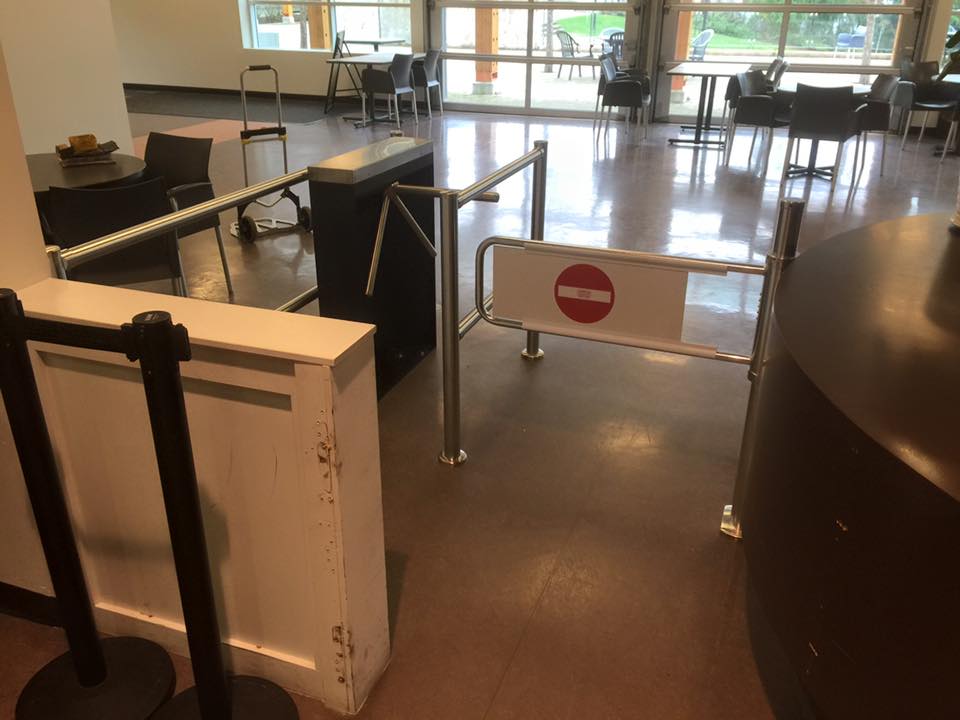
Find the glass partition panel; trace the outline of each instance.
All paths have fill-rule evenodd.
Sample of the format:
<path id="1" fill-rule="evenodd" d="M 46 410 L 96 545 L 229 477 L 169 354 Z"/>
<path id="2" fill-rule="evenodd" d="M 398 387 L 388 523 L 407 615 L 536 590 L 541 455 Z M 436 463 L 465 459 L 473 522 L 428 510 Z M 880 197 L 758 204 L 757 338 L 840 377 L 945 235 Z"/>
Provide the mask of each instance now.
<path id="1" fill-rule="evenodd" d="M 893 64 L 895 45 L 900 37 L 901 15 L 891 14 L 822 13 L 791 13 L 789 20 L 784 57 L 792 63 L 862 66 L 866 65 L 889 66 Z"/>
<path id="2" fill-rule="evenodd" d="M 526 55 L 528 10 L 496 8 L 443 8 L 443 50 L 453 53 L 477 53 L 485 55 Z"/>
<path id="3" fill-rule="evenodd" d="M 680 61 L 686 60 L 707 61 L 765 63 L 777 56 L 783 13 L 779 12 L 735 11 L 680 11 L 674 47 L 674 59 Z"/>
<path id="4" fill-rule="evenodd" d="M 593 111 L 596 103 L 597 96 L 599 68 L 595 66 L 586 66 L 579 68 L 556 64 L 537 64 L 532 66 L 531 101 L 532 107 L 545 109 Z"/>
<path id="5" fill-rule="evenodd" d="M 444 59 L 443 64 L 443 71 L 445 98 L 448 102 L 478 105 L 524 107 L 525 95 L 527 64 L 501 61 L 496 62 L 453 59 Z"/>

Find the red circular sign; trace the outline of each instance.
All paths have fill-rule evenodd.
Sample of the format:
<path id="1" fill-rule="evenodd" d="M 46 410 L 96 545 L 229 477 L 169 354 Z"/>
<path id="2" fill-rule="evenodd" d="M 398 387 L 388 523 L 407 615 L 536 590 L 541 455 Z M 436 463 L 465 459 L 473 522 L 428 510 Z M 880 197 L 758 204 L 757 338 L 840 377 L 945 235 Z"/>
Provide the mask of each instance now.
<path id="1" fill-rule="evenodd" d="M 568 267 L 559 274 L 554 287 L 555 300 L 560 310 L 573 321 L 586 324 L 598 322 L 607 316 L 613 308 L 615 297 L 614 287 L 609 277 L 597 267 L 587 264 L 577 264 Z"/>

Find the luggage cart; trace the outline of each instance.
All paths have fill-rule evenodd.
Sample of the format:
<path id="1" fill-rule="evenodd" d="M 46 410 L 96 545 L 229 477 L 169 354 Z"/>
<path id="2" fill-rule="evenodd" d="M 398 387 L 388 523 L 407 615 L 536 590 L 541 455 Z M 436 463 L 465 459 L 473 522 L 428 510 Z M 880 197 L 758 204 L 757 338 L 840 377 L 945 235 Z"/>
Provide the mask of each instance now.
<path id="1" fill-rule="evenodd" d="M 255 142 L 278 141 L 282 143 L 284 174 L 289 173 L 288 162 L 286 129 L 283 123 L 278 71 L 270 65 L 251 65 L 241 72 L 240 79 L 240 92 L 244 127 L 240 134 L 243 160 L 244 184 L 249 187 L 247 155 L 247 145 Z M 288 232 L 299 227 L 306 231 L 312 228 L 310 207 L 301 205 L 300 198 L 287 187 L 273 201 L 254 200 L 253 202 L 263 207 L 272 208 L 285 199 L 291 200 L 296 209 L 296 222 L 271 217 L 267 218 L 253 218 L 244 214 L 250 203 L 240 204 L 237 209 L 238 220 L 232 223 L 230 233 L 244 243 L 251 243 L 260 237 Z M 273 73 L 274 79 L 277 114 L 277 125 L 256 129 L 249 129 L 245 81 L 245 75 L 250 72 L 268 71 Z"/>

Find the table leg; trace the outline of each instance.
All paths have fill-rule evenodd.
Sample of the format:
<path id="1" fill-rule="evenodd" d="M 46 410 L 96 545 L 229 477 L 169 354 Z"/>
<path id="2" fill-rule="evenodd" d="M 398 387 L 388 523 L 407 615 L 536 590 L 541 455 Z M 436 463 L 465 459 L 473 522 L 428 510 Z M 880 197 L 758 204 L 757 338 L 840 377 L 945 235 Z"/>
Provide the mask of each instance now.
<path id="1" fill-rule="evenodd" d="M 817 166 L 816 162 L 819 148 L 819 140 L 811 140 L 811 145 L 807 165 L 799 165 L 790 163 L 787 172 L 787 176 L 792 178 L 803 176 L 815 177 L 828 180 L 831 180 L 833 176 L 833 166 Z M 795 142 L 801 142 L 798 138 Z"/>
<path id="2" fill-rule="evenodd" d="M 692 127 L 695 131 L 693 139 L 679 138 L 672 138 L 668 140 L 669 144 L 676 145 L 689 145 L 701 147 L 715 146 L 721 149 L 724 145 L 724 141 L 719 139 L 714 140 L 707 137 L 712 129 L 710 125 L 710 117 L 715 95 L 716 77 L 701 76 L 701 83 L 696 124 Z M 708 95 L 709 97 L 709 110 L 708 106 Z"/>
<path id="3" fill-rule="evenodd" d="M 704 77 L 701 77 L 700 97 L 698 107 L 698 112 L 695 131 L 694 142 L 699 144 L 702 139 L 703 120 L 707 91 L 708 80 Z"/>
<path id="4" fill-rule="evenodd" d="M 709 133 L 712 129 L 712 118 L 714 101 L 716 84 L 717 80 L 716 76 L 712 76 L 709 80 L 708 100 L 707 103 L 705 119 L 705 131 Z"/>

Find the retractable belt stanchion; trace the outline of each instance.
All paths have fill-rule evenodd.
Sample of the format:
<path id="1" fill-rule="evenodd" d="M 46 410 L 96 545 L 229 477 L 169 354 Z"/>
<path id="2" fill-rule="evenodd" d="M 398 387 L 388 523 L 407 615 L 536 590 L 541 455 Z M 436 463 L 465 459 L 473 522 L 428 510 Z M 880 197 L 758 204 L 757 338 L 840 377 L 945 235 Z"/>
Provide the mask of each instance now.
<path id="1" fill-rule="evenodd" d="M 86 720 L 90 719 L 145 720 L 172 694 L 175 678 L 171 661 L 162 647 L 142 639 L 129 637 L 99 638 L 28 350 L 27 341 L 32 338 L 21 306 L 12 290 L 0 288 L 0 387 L 56 598 L 61 621 L 71 650 L 50 662 L 32 677 L 18 697 L 16 719 Z M 55 343 L 61 334 L 62 344 L 88 346 L 115 343 L 119 351 L 120 332 L 91 329 L 93 340 L 79 341 L 84 329 L 68 324 L 45 323 L 44 327 L 52 332 L 44 339 Z"/>
<path id="2" fill-rule="evenodd" d="M 228 677 L 225 670 L 200 506 L 200 502 L 178 362 L 190 358 L 190 348 L 186 328 L 173 324 L 167 312 L 149 312 L 136 316 L 132 324 L 124 326 L 128 358 L 139 361 L 147 400 L 191 659 L 196 685 L 175 697 L 154 715 L 155 720 L 169 720 L 175 718 L 201 718 L 205 720 L 241 720 L 246 718 L 268 720 L 294 720 L 299 716 L 292 700 L 279 686 L 261 678 L 245 676 Z"/>

